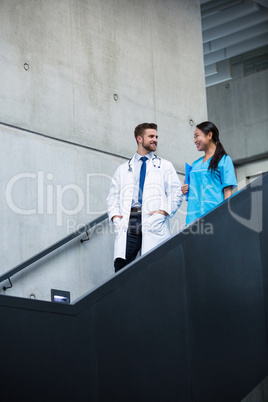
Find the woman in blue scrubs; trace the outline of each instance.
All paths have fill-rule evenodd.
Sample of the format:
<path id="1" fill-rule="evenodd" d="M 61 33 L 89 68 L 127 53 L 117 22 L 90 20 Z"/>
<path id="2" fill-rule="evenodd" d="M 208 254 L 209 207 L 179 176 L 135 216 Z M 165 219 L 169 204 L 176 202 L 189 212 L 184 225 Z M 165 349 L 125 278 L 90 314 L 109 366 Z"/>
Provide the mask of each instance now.
<path id="1" fill-rule="evenodd" d="M 212 123 L 207 121 L 197 125 L 194 134 L 194 141 L 198 151 L 206 152 L 204 156 L 193 162 L 189 177 L 189 185 L 185 183 L 182 187 L 183 194 L 188 194 L 188 202 L 186 224 L 190 223 L 201 216 L 207 213 L 214 208 L 220 203 L 231 196 L 233 188 L 237 187 L 237 182 L 235 174 L 234 167 L 232 160 L 227 154 L 219 138 L 219 132 L 216 126 Z"/>

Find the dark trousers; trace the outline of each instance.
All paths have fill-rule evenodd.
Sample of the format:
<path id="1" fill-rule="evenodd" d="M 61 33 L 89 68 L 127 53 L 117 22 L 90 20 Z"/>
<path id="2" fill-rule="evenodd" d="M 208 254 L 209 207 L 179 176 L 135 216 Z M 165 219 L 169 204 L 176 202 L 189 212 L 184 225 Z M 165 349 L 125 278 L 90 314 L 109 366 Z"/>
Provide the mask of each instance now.
<path id="1" fill-rule="evenodd" d="M 142 239 L 141 212 L 132 212 L 130 216 L 128 230 L 127 234 L 126 255 L 126 259 L 118 258 L 114 261 L 115 272 L 117 272 L 135 259 L 141 247 Z"/>

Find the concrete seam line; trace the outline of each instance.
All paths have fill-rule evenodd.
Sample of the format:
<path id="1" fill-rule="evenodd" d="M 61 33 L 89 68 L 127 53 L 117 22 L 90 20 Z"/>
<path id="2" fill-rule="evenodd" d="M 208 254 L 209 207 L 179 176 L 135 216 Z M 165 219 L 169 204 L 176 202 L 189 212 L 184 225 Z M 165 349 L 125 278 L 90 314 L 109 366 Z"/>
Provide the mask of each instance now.
<path id="1" fill-rule="evenodd" d="M 131 158 L 124 156 L 110 152 L 91 147 L 70 141 L 50 136 L 49 135 L 34 131 L 20 127 L 6 123 L 2 122 L 0 122 L 0 126 L 11 128 L 31 134 L 37 135 L 45 138 L 59 142 L 65 143 L 71 145 L 72 145 L 97 152 L 108 155 L 118 157 L 123 159 L 128 160 Z M 176 171 L 178 173 L 176 174 L 185 175 L 185 173 L 184 172 Z"/>

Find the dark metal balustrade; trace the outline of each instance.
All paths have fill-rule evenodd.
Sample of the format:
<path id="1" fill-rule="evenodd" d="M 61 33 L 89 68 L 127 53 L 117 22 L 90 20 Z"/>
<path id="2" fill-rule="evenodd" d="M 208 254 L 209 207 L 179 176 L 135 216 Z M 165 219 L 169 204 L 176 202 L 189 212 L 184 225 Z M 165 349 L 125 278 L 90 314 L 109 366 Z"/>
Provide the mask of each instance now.
<path id="1" fill-rule="evenodd" d="M 1 349 L 1 397 L 4 402 L 23 401 L 54 402 L 58 401 L 129 402 L 239 402 L 259 383 L 268 375 L 268 185 L 267 173 L 202 218 L 202 226 L 199 220 L 155 249 L 134 261 L 101 286 L 69 305 L 0 295 Z M 211 225 L 213 232 L 202 230 L 207 225 Z"/>
<path id="2" fill-rule="evenodd" d="M 0 283 L 7 279 L 9 280 L 10 286 L 12 286 L 10 278 L 17 273 L 23 270 L 35 262 L 41 259 L 72 240 L 84 233 L 86 233 L 94 227 L 103 221 L 108 218 L 107 212 L 87 224 L 83 226 L 77 231 L 73 232 L 57 242 L 28 259 L 0 276 Z M 4 291 L 9 287 L 3 287 Z M 82 239 L 81 242 L 86 241 Z"/>

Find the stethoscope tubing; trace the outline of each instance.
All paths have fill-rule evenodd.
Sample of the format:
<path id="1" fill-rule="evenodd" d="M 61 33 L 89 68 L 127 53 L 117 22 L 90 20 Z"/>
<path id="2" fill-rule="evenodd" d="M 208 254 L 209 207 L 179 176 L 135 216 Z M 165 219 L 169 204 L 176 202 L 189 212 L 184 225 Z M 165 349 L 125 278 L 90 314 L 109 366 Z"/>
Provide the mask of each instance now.
<path id="1" fill-rule="evenodd" d="M 161 158 L 159 157 L 155 154 L 154 153 L 154 158 L 153 156 L 152 161 L 154 168 L 160 168 L 161 164 Z M 128 162 L 128 171 L 131 172 L 132 172 L 131 161 L 132 160 L 131 158 Z M 157 158 L 158 162 L 158 164 L 157 167 L 155 162 L 154 162 Z"/>

